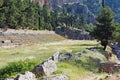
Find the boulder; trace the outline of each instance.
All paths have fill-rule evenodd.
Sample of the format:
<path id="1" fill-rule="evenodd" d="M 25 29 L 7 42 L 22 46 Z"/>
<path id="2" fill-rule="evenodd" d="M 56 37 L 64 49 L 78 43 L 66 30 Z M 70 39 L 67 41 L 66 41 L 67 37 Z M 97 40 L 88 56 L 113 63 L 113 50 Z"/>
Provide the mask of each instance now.
<path id="1" fill-rule="evenodd" d="M 40 79 L 41 80 L 68 80 L 69 79 L 68 76 L 63 74 L 58 74 L 60 75 L 54 75 Z"/>
<path id="2" fill-rule="evenodd" d="M 40 77 L 41 76 L 45 75 L 48 76 L 52 73 L 57 70 L 57 68 L 56 64 L 53 60 L 49 59 L 51 60 L 47 60 L 41 64 L 36 66 L 32 71 L 33 73 Z"/>
<path id="3" fill-rule="evenodd" d="M 31 72 L 28 71 L 24 73 L 17 76 L 14 80 L 36 80 L 36 79 L 35 75 Z M 11 80 L 10 78 L 9 80 Z M 12 80 L 13 80 L 13 79 L 12 78 Z"/>
<path id="4" fill-rule="evenodd" d="M 60 53 L 59 52 L 55 52 L 57 53 L 53 54 L 52 59 L 54 61 L 57 63 L 59 61 L 59 57 Z"/>
<path id="5" fill-rule="evenodd" d="M 67 53 L 65 54 L 60 54 L 59 59 L 59 61 L 65 60 L 71 58 L 72 56 L 72 54 L 71 53 Z"/>
<path id="6" fill-rule="evenodd" d="M 57 68 L 56 63 L 52 60 L 48 60 L 46 61 L 42 64 L 44 71 L 46 75 L 49 75 L 57 70 Z"/>
<path id="7" fill-rule="evenodd" d="M 101 62 L 99 65 L 99 72 L 103 72 L 112 73 L 119 71 L 120 67 L 120 64 L 112 62 Z"/>

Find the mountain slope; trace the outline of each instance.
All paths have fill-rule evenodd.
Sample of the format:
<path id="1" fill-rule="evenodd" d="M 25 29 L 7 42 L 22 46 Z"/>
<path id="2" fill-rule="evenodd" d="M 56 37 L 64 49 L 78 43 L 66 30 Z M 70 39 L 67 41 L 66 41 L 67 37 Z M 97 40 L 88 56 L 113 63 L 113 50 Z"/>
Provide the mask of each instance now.
<path id="1" fill-rule="evenodd" d="M 44 4 L 48 5 L 50 9 L 55 9 L 59 10 L 59 8 L 61 8 L 65 7 L 66 4 L 72 4 L 72 8 L 75 4 L 77 6 L 76 2 L 77 3 L 78 3 L 87 7 L 90 14 L 86 14 L 86 16 L 90 15 L 94 15 L 94 16 L 98 15 L 101 9 L 101 6 L 102 0 L 32 0 L 36 2 L 37 2 L 41 5 L 45 5 Z M 113 8 L 112 9 L 116 15 L 115 19 L 118 21 L 120 17 L 120 13 L 119 15 L 120 11 L 120 7 L 119 0 L 105 0 L 105 5 L 111 7 L 109 8 Z M 84 10 L 86 8 L 81 8 L 81 10 Z M 81 12 L 80 13 L 81 15 Z M 89 18 L 88 19 L 89 21 Z"/>

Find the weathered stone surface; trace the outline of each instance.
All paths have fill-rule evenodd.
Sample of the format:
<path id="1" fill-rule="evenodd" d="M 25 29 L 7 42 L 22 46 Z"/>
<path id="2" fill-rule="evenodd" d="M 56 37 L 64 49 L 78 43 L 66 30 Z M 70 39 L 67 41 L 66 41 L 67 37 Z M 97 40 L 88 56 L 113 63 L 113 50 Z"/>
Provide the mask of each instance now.
<path id="1" fill-rule="evenodd" d="M 71 58 L 72 56 L 72 54 L 71 53 L 67 53 L 65 54 L 60 54 L 59 59 L 59 61 L 65 60 Z"/>
<path id="2" fill-rule="evenodd" d="M 42 64 L 44 71 L 46 75 L 50 75 L 52 73 L 57 70 L 57 68 L 56 64 L 53 60 L 49 60 L 47 61 L 46 61 Z"/>
<path id="3" fill-rule="evenodd" d="M 68 7 L 68 10 L 71 14 L 75 9 L 73 5 L 77 3 L 78 3 L 82 4 L 88 8 L 88 15 L 86 16 L 88 16 L 87 20 L 91 20 L 92 22 L 93 18 L 92 20 L 90 15 L 89 17 L 90 14 L 98 15 L 101 10 L 101 6 L 102 0 L 49 0 L 49 2 L 52 8 L 55 9 L 56 9 L 56 6 L 61 6 L 60 9 L 61 7 L 66 8 L 64 7 L 62 7 L 66 4 L 72 5 L 72 7 Z M 110 7 L 115 14 L 117 15 L 115 17 L 118 21 L 120 16 L 120 14 L 119 16 L 120 10 L 119 9 L 120 7 L 119 0 L 105 0 L 105 5 Z M 83 7 L 80 11 L 78 10 L 77 9 L 76 14 L 77 12 L 81 13 L 85 12 L 83 11 L 84 9 Z"/>
<path id="4" fill-rule="evenodd" d="M 59 61 L 59 57 L 60 53 L 59 52 L 55 52 L 57 53 L 53 54 L 52 59 L 54 61 L 57 63 Z"/>
<path id="5" fill-rule="evenodd" d="M 112 62 L 101 62 L 99 66 L 99 71 L 102 72 L 113 73 L 119 71 L 120 67 L 120 64 Z"/>
<path id="6" fill-rule="evenodd" d="M 47 75 L 48 76 L 52 73 L 57 70 L 57 68 L 56 63 L 52 60 L 48 60 L 46 61 L 41 64 L 36 66 L 32 71 L 32 72 L 38 76 L 40 76 Z"/>
<path id="7" fill-rule="evenodd" d="M 48 77 L 46 77 L 39 80 L 68 80 L 69 79 L 67 75 L 61 74 L 59 75 L 55 75 Z"/>
<path id="8" fill-rule="evenodd" d="M 42 64 L 38 65 L 31 71 L 37 76 L 44 76 L 45 74 L 44 70 L 42 65 L 40 65 Z"/>
<path id="9" fill-rule="evenodd" d="M 14 80 L 36 80 L 35 75 L 31 72 L 27 71 L 29 72 L 26 72 L 23 74 L 18 75 Z"/>

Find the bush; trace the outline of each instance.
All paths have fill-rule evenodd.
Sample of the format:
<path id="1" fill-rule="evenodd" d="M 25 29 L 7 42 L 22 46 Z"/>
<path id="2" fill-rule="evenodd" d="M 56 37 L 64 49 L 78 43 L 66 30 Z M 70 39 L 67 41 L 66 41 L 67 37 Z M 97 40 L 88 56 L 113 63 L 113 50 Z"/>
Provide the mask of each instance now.
<path id="1" fill-rule="evenodd" d="M 22 73 L 26 71 L 32 70 L 35 66 L 36 64 L 37 66 L 37 61 L 33 60 L 23 60 L 25 61 L 12 62 L 10 63 L 5 67 L 1 69 L 0 70 L 0 80 L 4 80 L 6 78 L 11 77 L 19 73 Z"/>

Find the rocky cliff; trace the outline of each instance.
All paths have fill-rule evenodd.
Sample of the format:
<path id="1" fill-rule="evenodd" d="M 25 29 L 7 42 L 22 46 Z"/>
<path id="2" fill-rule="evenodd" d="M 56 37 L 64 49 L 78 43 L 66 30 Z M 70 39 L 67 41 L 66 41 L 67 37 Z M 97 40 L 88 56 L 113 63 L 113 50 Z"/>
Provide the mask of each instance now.
<path id="1" fill-rule="evenodd" d="M 71 8 L 72 12 L 70 13 L 79 14 L 77 13 L 82 14 L 84 10 L 86 12 L 87 12 L 86 16 L 89 18 L 87 18 L 89 22 L 93 21 L 94 23 L 94 21 L 93 17 L 99 14 L 100 10 L 101 10 L 101 6 L 102 0 L 34 0 L 32 1 L 37 2 L 42 6 L 45 4 L 49 6 L 50 9 L 56 9 L 60 11 L 64 8 L 63 7 L 67 9 L 69 9 L 68 12 L 71 12 L 69 11 Z M 120 16 L 119 12 L 120 14 L 120 6 L 119 2 L 120 0 L 105 0 L 105 5 L 111 7 L 111 8 L 114 12 L 116 15 L 115 19 L 118 21 Z M 79 9 L 79 11 L 75 11 L 78 9 Z M 79 5 L 77 4 L 78 2 L 79 4 Z"/>
<path id="2" fill-rule="evenodd" d="M 120 0 L 106 0 L 105 4 L 110 7 L 111 7 L 111 8 L 115 14 L 116 15 L 115 18 L 117 21 L 120 21 L 120 13 L 119 15 L 120 11 L 120 2 L 119 4 Z"/>

